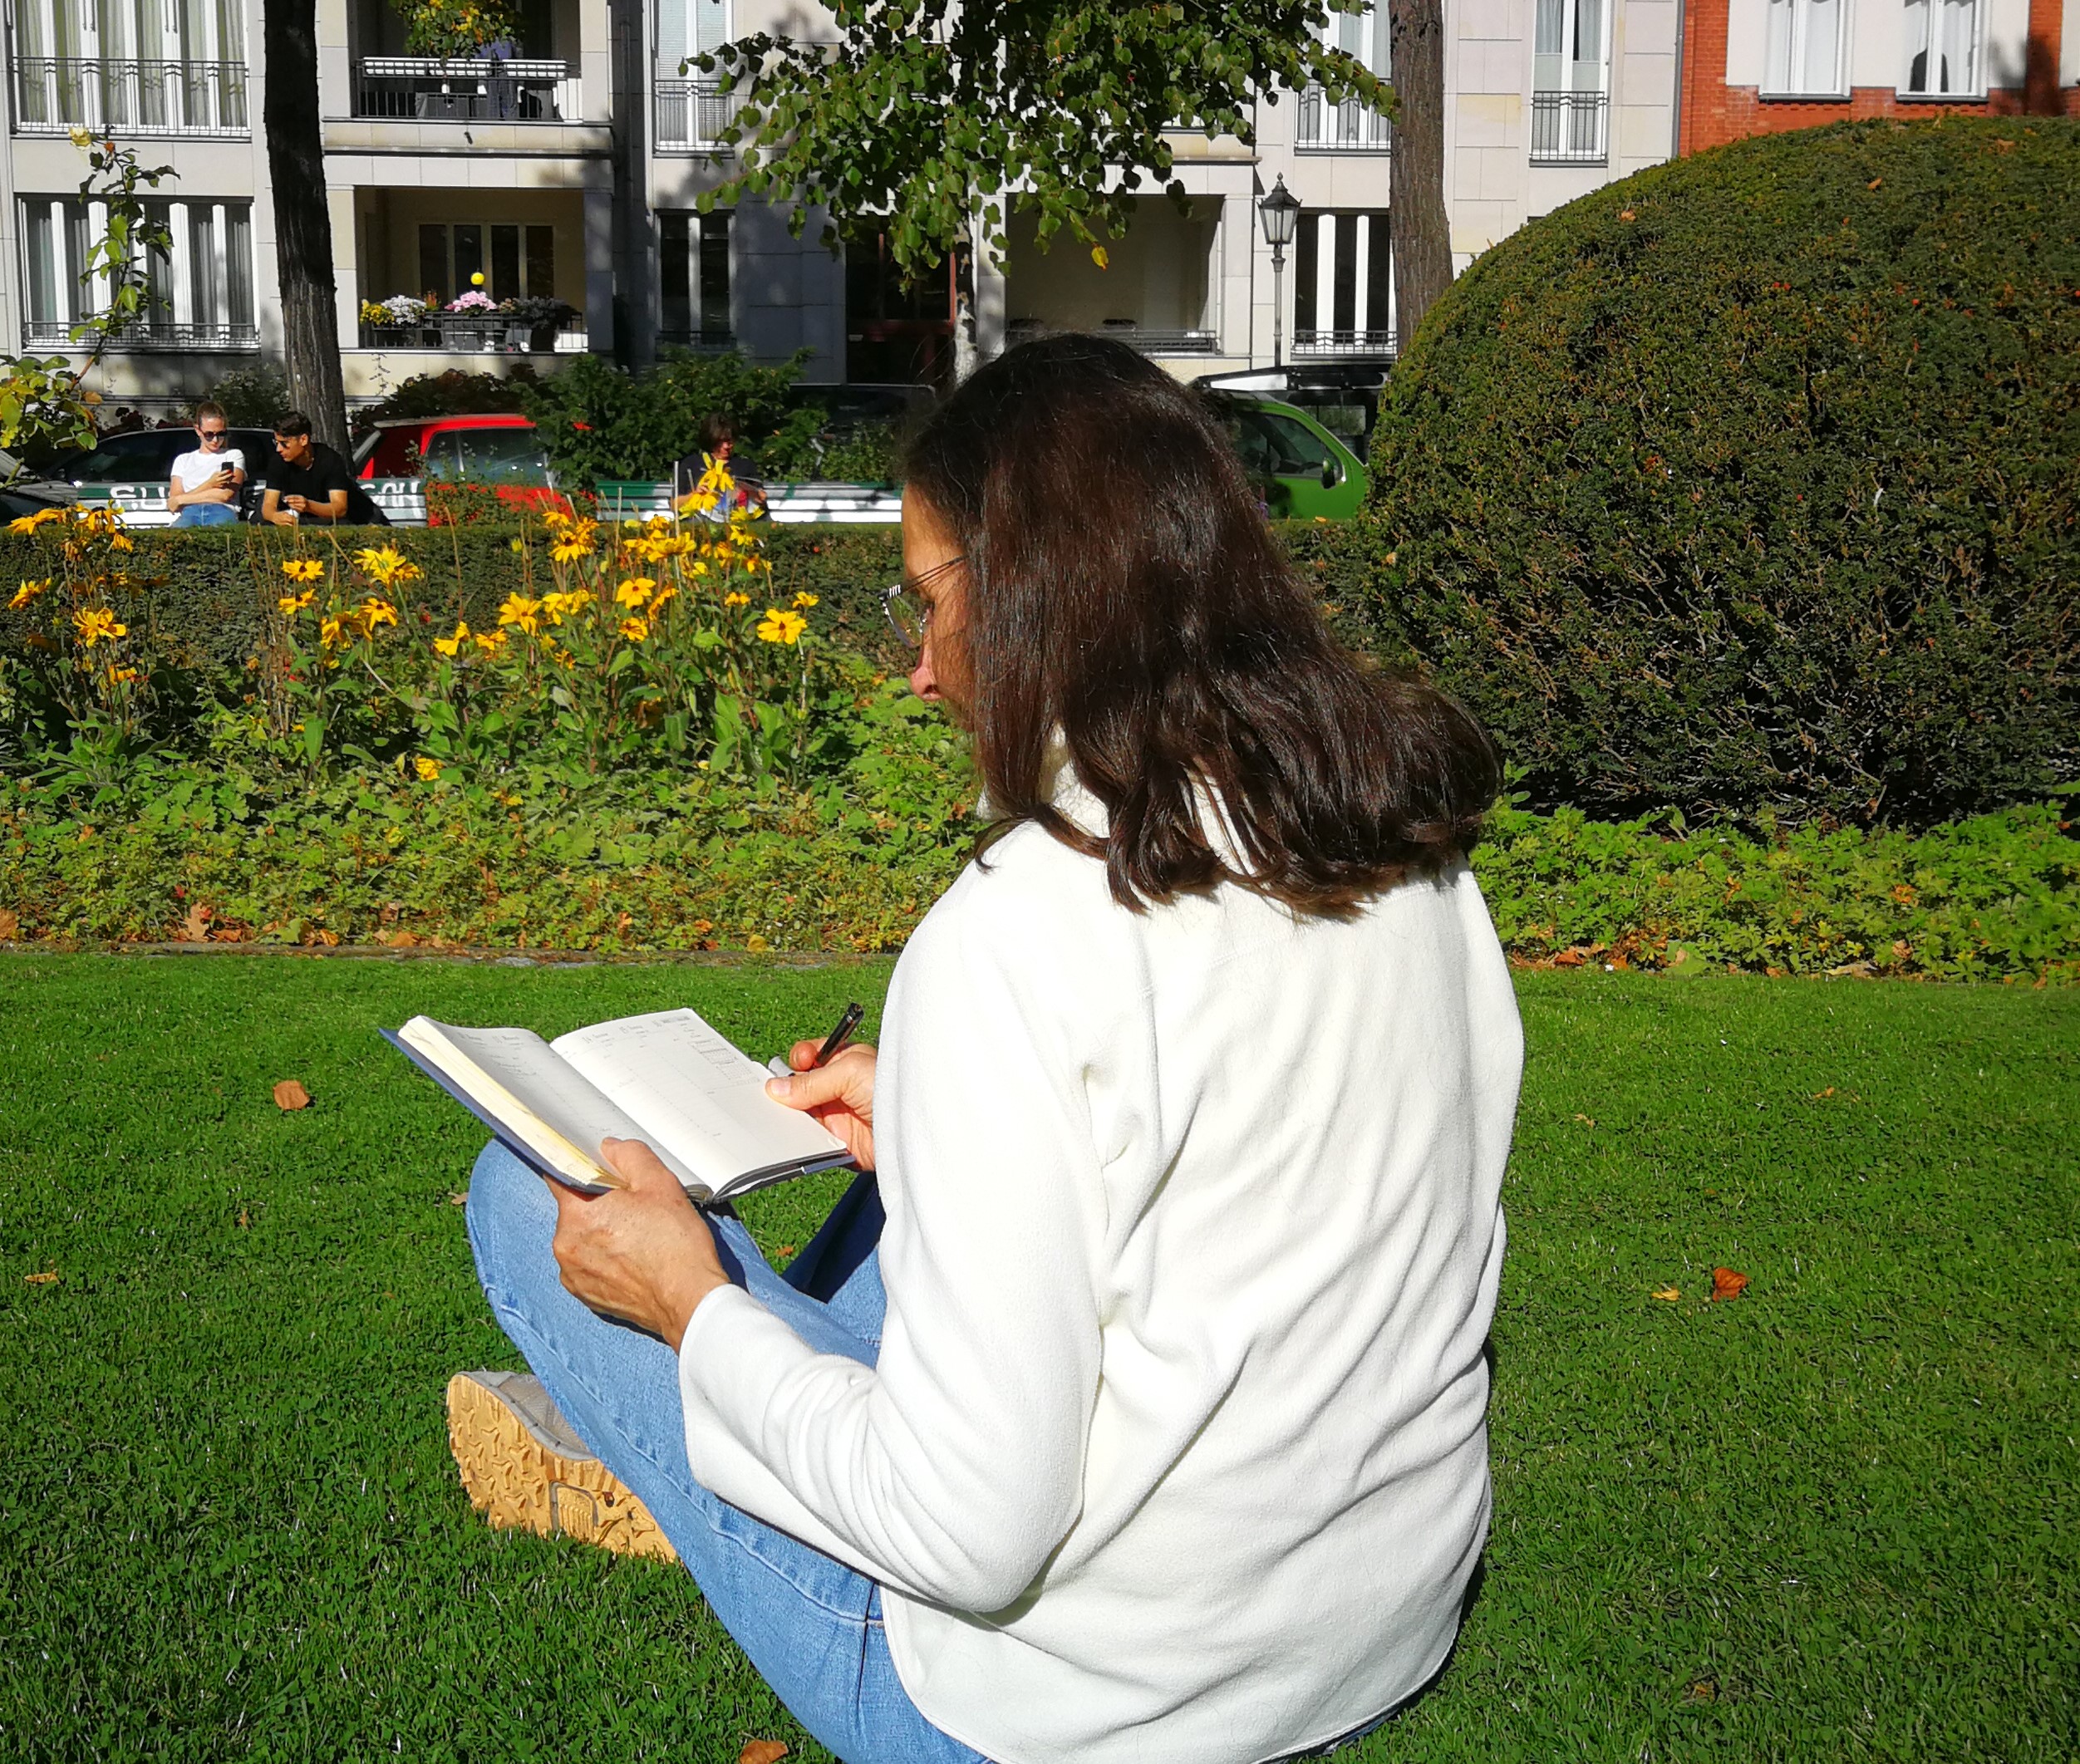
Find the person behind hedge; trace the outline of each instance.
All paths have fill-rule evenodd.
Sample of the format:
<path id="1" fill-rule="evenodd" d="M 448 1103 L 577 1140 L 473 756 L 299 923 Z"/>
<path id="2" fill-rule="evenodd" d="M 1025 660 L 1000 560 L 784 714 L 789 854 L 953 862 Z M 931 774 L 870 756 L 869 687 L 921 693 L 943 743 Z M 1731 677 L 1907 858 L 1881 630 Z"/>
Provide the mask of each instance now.
<path id="1" fill-rule="evenodd" d="M 309 418 L 293 410 L 283 415 L 273 425 L 277 459 L 268 465 L 260 518 L 271 523 L 287 525 L 389 524 L 387 518 L 357 484 L 344 459 L 327 445 L 313 440 Z"/>
<path id="2" fill-rule="evenodd" d="M 237 504 L 247 477 L 243 450 L 229 445 L 229 429 L 224 408 L 212 401 L 197 405 L 194 426 L 199 444 L 194 450 L 177 456 L 170 468 L 166 504 L 175 513 L 174 526 L 185 528 L 236 523 L 240 518 Z"/>
<path id="3" fill-rule="evenodd" d="M 1441 1670 L 1453 1643 L 1489 1520 L 1486 1344 L 1505 1239 L 1498 1197 L 1522 1065 L 1522 1036 L 1506 963 L 1464 853 L 1498 784 L 1495 753 L 1467 712 L 1434 690 L 1364 666 L 1330 640 L 1206 406 L 1124 343 L 1060 336 L 1019 346 L 977 372 L 930 419 L 910 452 L 893 618 L 921 652 L 910 683 L 966 725 L 985 790 L 981 848 L 912 936 L 893 972 L 879 1049 L 853 1045 L 819 1069 L 804 1040 L 772 1093 L 842 1134 L 865 1173 L 783 1275 L 732 1215 L 703 1216 L 645 1145 L 609 1140 L 602 1154 L 630 1186 L 591 1199 L 541 1180 L 495 1145 L 476 1163 L 466 1218 L 485 1293 L 535 1375 L 461 1374 L 450 1386 L 451 1439 L 472 1496 L 497 1520 L 548 1525 L 550 1481 L 593 1488 L 626 1540 L 658 1526 L 725 1626 L 811 1734 L 850 1764 L 1251 1764 L 1355 1737 L 1400 1708 Z"/>

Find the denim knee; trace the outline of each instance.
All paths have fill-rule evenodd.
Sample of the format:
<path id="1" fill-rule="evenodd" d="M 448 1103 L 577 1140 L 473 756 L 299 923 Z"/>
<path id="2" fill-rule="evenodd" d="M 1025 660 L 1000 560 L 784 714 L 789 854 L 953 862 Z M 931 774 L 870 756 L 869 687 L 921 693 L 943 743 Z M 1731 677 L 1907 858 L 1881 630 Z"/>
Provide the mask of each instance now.
<path id="1" fill-rule="evenodd" d="M 485 1147 L 473 1167 L 465 1208 L 465 1222 L 481 1277 L 489 1285 L 494 1266 L 504 1265 L 514 1256 L 545 1251 L 555 1227 L 556 1207 L 544 1180 L 495 1139 Z"/>

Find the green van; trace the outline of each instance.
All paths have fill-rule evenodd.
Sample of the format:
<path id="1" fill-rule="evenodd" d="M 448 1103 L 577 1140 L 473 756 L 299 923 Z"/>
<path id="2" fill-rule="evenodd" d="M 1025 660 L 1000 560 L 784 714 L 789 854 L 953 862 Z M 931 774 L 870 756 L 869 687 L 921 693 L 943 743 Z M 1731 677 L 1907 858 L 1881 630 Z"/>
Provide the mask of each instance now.
<path id="1" fill-rule="evenodd" d="M 1216 391 L 1207 396 L 1229 429 L 1247 473 L 1258 489 L 1271 519 L 1346 519 L 1356 513 L 1366 499 L 1369 478 L 1365 466 L 1345 445 L 1304 410 L 1281 401 Z"/>

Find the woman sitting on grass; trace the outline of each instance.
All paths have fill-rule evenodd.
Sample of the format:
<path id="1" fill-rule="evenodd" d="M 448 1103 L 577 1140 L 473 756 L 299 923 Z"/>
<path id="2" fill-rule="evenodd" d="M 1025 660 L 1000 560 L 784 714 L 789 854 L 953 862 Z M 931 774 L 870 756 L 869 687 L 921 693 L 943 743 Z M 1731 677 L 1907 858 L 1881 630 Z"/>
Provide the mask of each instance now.
<path id="1" fill-rule="evenodd" d="M 893 618 L 922 652 L 911 683 L 967 726 L 986 792 L 985 847 L 909 940 L 887 998 L 883 1039 L 772 1085 L 845 1137 L 865 1174 L 782 1276 L 732 1216 L 703 1218 L 644 1145 L 609 1141 L 605 1157 L 631 1187 L 591 1199 L 544 1183 L 494 1145 L 476 1167 L 467 1216 L 486 1293 L 541 1383 L 487 1373 L 450 1386 L 455 1445 L 474 1495 L 497 1516 L 544 1512 L 552 1477 L 606 1489 L 640 1528 L 653 1519 L 750 1659 L 814 1736 L 850 1763 L 1247 1764 L 1328 1746 L 1378 1725 L 1438 1673 L 1452 1646 L 1488 1522 L 1486 1343 L 1504 1243 L 1498 1196 L 1521 1070 L 1521 1034 L 1505 962 L 1463 854 L 1498 781 L 1490 744 L 1448 698 L 1362 667 L 1333 643 L 1265 523 L 1222 431 L 1192 394 L 1119 343 L 1066 336 L 1020 346 L 980 371 L 932 417 L 911 451 Z"/>

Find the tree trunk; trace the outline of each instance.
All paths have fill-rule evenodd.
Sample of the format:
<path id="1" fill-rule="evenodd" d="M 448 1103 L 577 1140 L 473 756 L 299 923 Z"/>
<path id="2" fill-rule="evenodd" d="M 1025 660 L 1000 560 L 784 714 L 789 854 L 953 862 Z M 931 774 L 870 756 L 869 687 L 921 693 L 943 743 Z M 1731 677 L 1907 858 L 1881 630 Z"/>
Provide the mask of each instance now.
<path id="1" fill-rule="evenodd" d="M 331 220 L 327 195 L 320 116 L 314 0 L 269 0 L 263 8 L 266 76 L 264 122 L 274 206 L 278 263 L 284 323 L 287 374 L 293 405 L 310 418 L 315 436 L 345 451 L 347 435 L 338 332 Z"/>
<path id="2" fill-rule="evenodd" d="M 1399 115 L 1394 131 L 1390 193 L 1392 242 L 1398 348 L 1405 349 L 1427 310 L 1449 285 L 1453 277 L 1449 226 L 1444 198 L 1444 26 L 1442 0 L 1389 0 L 1392 84 L 1399 101 Z"/>

